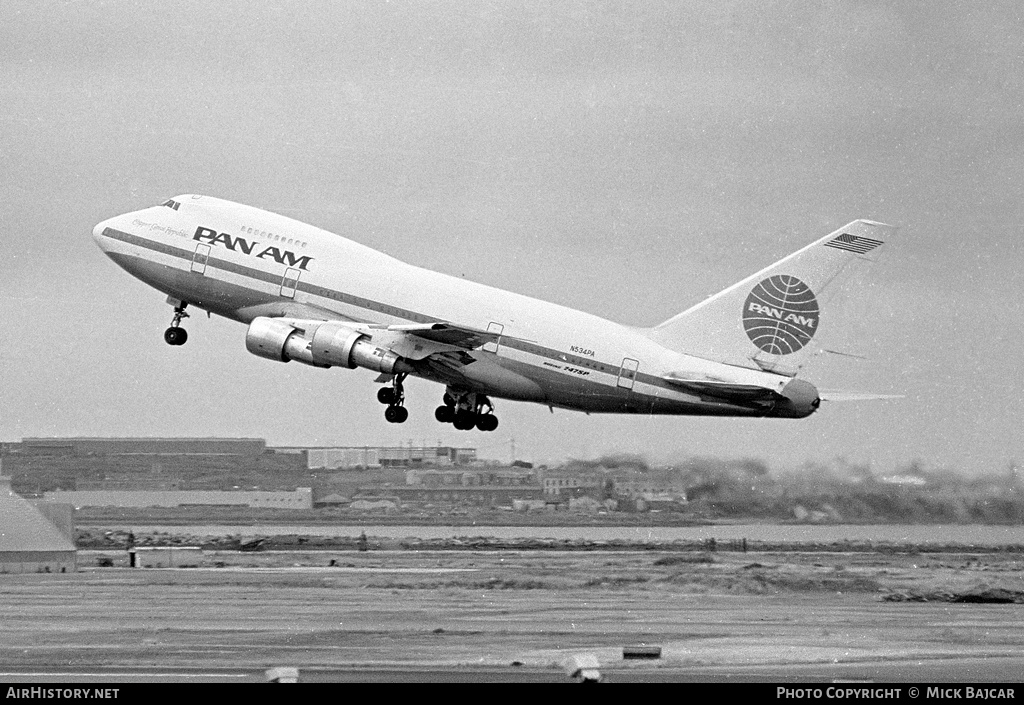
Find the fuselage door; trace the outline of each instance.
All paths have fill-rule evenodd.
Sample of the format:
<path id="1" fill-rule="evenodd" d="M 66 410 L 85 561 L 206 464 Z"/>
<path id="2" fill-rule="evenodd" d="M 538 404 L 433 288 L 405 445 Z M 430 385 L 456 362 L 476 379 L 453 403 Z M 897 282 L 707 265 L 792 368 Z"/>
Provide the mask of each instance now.
<path id="1" fill-rule="evenodd" d="M 617 386 L 628 390 L 632 390 L 636 378 L 639 365 L 639 361 L 631 358 L 624 358 L 618 375 Z"/>
<path id="2" fill-rule="evenodd" d="M 496 341 L 486 343 L 483 347 L 484 352 L 497 353 L 500 345 L 500 336 Z M 503 332 L 503 325 L 496 322 L 490 322 L 488 326 L 487 331 L 491 333 L 495 333 L 499 335 Z"/>
<path id="3" fill-rule="evenodd" d="M 205 274 L 205 270 L 207 265 L 211 248 L 210 244 L 198 243 L 191 264 L 191 272 L 197 273 L 201 275 Z"/>
<path id="4" fill-rule="evenodd" d="M 300 275 L 300 270 L 296 268 L 288 268 L 283 276 L 280 293 L 281 297 L 294 298 L 295 293 Z"/>

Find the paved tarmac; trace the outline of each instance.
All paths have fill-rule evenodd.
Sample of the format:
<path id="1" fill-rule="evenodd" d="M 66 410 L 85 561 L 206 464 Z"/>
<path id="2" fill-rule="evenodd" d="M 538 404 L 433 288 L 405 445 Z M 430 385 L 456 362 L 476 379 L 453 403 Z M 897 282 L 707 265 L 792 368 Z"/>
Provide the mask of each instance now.
<path id="1" fill-rule="evenodd" d="M 933 661 L 903 660 L 831 664 L 769 664 L 742 666 L 635 667 L 624 668 L 620 665 L 599 668 L 603 683 L 759 683 L 837 685 L 856 688 L 858 684 L 902 683 L 907 684 L 1020 684 L 1024 673 L 1024 657 L 997 656 L 988 658 L 946 659 Z M 299 668 L 299 683 L 579 683 L 561 668 L 511 667 L 400 667 L 379 665 L 357 667 Z M 266 669 L 144 669 L 115 668 L 110 670 L 0 671 L 0 682 L 84 684 L 147 683 L 250 683 L 267 682 Z"/>
<path id="2" fill-rule="evenodd" d="M 744 554 L 684 555 L 643 552 L 495 552 L 298 553 L 272 556 L 222 553 L 204 557 L 204 565 L 171 569 L 97 568 L 97 554 L 81 553 L 82 571 L 66 575 L 7 575 L 0 582 L 0 683 L 262 682 L 267 667 L 297 667 L 304 682 L 569 682 L 563 664 L 574 655 L 593 654 L 607 682 L 756 682 L 829 683 L 837 681 L 979 683 L 1018 683 L 1024 670 L 1024 604 L 959 604 L 941 601 L 893 601 L 891 596 L 992 586 L 1008 589 L 1021 583 L 1022 567 L 1015 556 L 927 556 Z M 625 661 L 624 645 L 660 645 L 661 657 L 655 661 Z"/>

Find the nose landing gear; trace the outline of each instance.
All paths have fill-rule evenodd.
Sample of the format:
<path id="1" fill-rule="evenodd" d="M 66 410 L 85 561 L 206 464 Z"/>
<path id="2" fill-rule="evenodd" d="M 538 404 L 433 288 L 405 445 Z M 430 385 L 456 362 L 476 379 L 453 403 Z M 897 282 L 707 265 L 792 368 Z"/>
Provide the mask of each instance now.
<path id="1" fill-rule="evenodd" d="M 185 329 L 180 327 L 182 319 L 190 316 L 184 311 L 188 304 L 185 302 L 178 302 L 174 309 L 174 314 L 171 325 L 164 333 L 164 339 L 167 344 L 174 346 L 179 346 L 187 343 L 188 335 Z"/>
<path id="2" fill-rule="evenodd" d="M 387 405 L 385 412 L 385 419 L 391 423 L 402 423 L 406 421 L 408 417 L 408 410 L 403 406 L 404 402 L 404 393 L 403 382 L 407 374 L 401 373 L 394 377 L 392 388 L 384 387 L 378 390 L 377 397 L 380 403 Z"/>
<path id="3" fill-rule="evenodd" d="M 481 394 L 471 393 L 459 393 L 446 392 L 443 399 L 444 404 L 435 409 L 435 418 L 442 423 L 451 423 L 457 430 L 470 430 L 476 428 L 482 431 L 494 431 L 498 425 L 498 419 L 493 414 L 494 409 L 493 405 L 487 397 Z"/>

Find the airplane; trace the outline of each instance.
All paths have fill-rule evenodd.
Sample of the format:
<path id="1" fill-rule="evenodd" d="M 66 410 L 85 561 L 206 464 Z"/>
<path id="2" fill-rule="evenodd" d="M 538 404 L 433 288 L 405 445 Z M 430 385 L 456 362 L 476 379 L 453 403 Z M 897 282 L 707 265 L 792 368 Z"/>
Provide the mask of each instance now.
<path id="1" fill-rule="evenodd" d="M 459 430 L 493 431 L 499 426 L 493 399 L 531 402 L 589 413 L 656 414 L 737 417 L 806 418 L 831 398 L 797 373 L 817 351 L 811 343 L 822 327 L 839 326 L 829 308 L 859 266 L 870 262 L 896 228 L 871 220 L 855 220 L 658 325 L 646 328 L 626 326 L 588 313 L 411 265 L 347 238 L 272 212 L 208 196 L 188 194 L 98 223 L 92 233 L 100 248 L 124 270 L 166 295 L 174 316 L 163 337 L 171 347 L 186 344 L 187 332 L 182 323 L 190 306 L 246 324 L 245 348 L 254 355 L 279 362 L 293 361 L 317 367 L 365 368 L 378 373 L 378 398 L 388 422 L 403 423 L 408 417 L 403 383 L 409 374 L 446 385 L 434 418 Z M 849 394 L 846 399 L 888 396 Z"/>

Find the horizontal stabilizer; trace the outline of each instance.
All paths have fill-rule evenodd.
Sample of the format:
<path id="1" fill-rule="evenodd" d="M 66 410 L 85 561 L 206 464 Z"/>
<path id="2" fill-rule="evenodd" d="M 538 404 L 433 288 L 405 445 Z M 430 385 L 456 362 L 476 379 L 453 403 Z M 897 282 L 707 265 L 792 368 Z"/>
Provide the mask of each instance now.
<path id="1" fill-rule="evenodd" d="M 862 401 L 891 399 L 904 398 L 904 395 L 881 394 L 865 392 L 857 392 L 835 391 L 821 390 L 820 395 L 821 401 L 834 401 L 838 402 L 849 401 Z"/>
<path id="2" fill-rule="evenodd" d="M 695 394 L 706 400 L 716 401 L 758 409 L 773 416 L 783 418 L 802 418 L 811 414 L 818 408 L 821 400 L 817 389 L 805 380 L 777 377 L 778 381 L 768 382 L 764 384 L 750 384 L 710 380 L 687 380 L 670 374 L 662 378 L 674 386 Z"/>
<path id="3" fill-rule="evenodd" d="M 724 401 L 743 403 L 772 402 L 782 397 L 778 393 L 768 388 L 761 386 L 698 380 L 685 380 L 671 376 L 667 376 L 662 378 L 671 385 L 703 397 L 707 397 Z"/>

